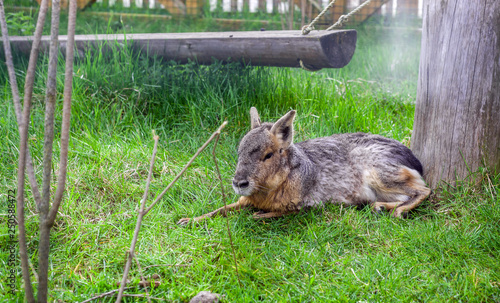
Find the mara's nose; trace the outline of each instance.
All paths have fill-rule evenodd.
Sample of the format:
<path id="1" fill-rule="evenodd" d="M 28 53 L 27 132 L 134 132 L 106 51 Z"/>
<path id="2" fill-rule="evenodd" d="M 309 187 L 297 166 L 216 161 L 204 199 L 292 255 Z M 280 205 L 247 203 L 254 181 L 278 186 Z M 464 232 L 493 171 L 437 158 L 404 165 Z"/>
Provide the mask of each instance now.
<path id="1" fill-rule="evenodd" d="M 248 187 L 249 185 L 249 181 L 245 180 L 239 180 L 233 179 L 233 185 L 238 188 L 243 189 Z"/>

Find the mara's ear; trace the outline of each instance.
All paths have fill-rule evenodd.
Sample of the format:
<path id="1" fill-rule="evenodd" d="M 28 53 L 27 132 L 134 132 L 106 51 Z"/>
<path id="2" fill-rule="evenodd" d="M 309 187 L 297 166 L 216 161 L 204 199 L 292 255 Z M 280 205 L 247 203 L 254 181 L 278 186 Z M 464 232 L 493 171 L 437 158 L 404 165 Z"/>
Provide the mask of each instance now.
<path id="1" fill-rule="evenodd" d="M 272 135 L 276 136 L 276 137 L 281 145 L 283 149 L 287 149 L 293 142 L 293 121 L 296 114 L 296 110 L 291 110 L 276 122 L 272 127 L 270 131 Z"/>
<path id="2" fill-rule="evenodd" d="M 250 111 L 250 115 L 251 129 L 253 129 L 258 127 L 261 125 L 261 121 L 259 117 L 259 115 L 256 108 L 255 107 L 251 107 Z"/>

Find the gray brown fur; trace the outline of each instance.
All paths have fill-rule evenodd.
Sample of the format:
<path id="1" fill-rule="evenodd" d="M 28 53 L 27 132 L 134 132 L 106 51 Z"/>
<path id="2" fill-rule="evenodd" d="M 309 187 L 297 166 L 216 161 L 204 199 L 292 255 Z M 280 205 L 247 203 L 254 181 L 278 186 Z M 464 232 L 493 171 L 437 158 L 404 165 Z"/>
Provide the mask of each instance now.
<path id="1" fill-rule="evenodd" d="M 375 211 L 392 210 L 395 217 L 399 217 L 415 207 L 431 193 L 422 178 L 423 170 L 420 162 L 407 147 L 395 140 L 376 135 L 357 133 L 340 134 L 293 143 L 293 122 L 296 111 L 290 111 L 275 123 L 261 123 L 256 108 L 251 108 L 251 130 L 242 138 L 238 151 L 238 162 L 233 181 L 233 187 L 236 193 L 241 195 L 239 201 L 228 206 L 194 219 L 196 221 L 235 209 L 251 206 L 261 210 L 253 216 L 257 218 L 270 218 L 300 211 L 303 208 L 320 205 L 325 202 L 342 203 L 349 205 L 362 205 L 371 204 Z M 188 218 L 178 222 L 182 224 L 189 222 Z"/>

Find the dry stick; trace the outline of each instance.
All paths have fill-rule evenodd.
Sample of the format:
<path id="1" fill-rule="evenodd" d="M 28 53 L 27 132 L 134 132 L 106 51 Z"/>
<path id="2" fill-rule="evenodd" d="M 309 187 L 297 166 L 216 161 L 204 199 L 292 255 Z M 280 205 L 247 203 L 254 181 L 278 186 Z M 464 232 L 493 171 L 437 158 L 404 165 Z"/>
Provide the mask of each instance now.
<path id="1" fill-rule="evenodd" d="M 39 275 L 40 279 L 38 289 L 38 301 L 43 302 L 47 301 L 48 289 L 48 269 L 50 246 L 50 230 L 55 221 L 62 198 L 65 187 L 67 169 L 69 137 L 73 75 L 74 41 L 76 22 L 77 0 L 70 0 L 69 4 L 68 25 L 68 31 L 66 49 L 66 55 L 65 76 L 63 104 L 63 114 L 61 130 L 61 141 L 60 164 L 57 187 L 52 206 L 49 210 L 50 192 L 50 165 L 48 168 L 48 174 L 44 174 L 44 178 L 47 177 L 49 190 L 47 194 L 48 196 L 45 202 L 42 198 L 42 203 L 47 202 L 46 206 L 40 207 L 41 215 L 39 254 Z M 46 150 L 48 153 L 47 162 L 51 164 L 52 156 L 52 146 L 54 135 L 53 127 L 54 123 L 55 91 L 56 86 L 55 79 L 55 70 L 51 72 L 54 77 L 53 96 L 47 92 L 48 100 L 50 95 L 50 107 L 46 112 L 46 119 L 51 120 L 46 123 L 46 134 L 45 142 L 48 146 Z M 49 60 L 49 68 L 57 69 L 57 59 L 58 55 L 57 38 L 59 23 L 58 19 L 56 24 L 55 18 L 59 19 L 59 0 L 53 2 L 52 11 L 57 15 L 53 17 L 53 24 L 55 37 L 51 38 L 51 55 L 52 53 L 52 42 L 54 45 L 54 61 Z M 50 125 L 48 134 L 47 129 L 47 125 Z M 44 160 L 44 171 L 45 169 L 45 158 Z M 49 107 L 49 101 L 46 106 Z"/>
<path id="2" fill-rule="evenodd" d="M 119 289 L 115 289 L 95 296 L 86 300 L 79 302 L 82 303 L 87 303 L 97 299 L 112 295 L 113 295 L 119 291 Z M 127 287 L 124 289 L 130 289 L 135 287 Z"/>
<path id="3" fill-rule="evenodd" d="M 137 297 L 141 298 L 145 297 L 144 295 L 140 294 L 124 294 L 124 296 L 129 297 Z M 153 297 L 148 297 L 148 299 L 150 298 L 154 300 L 161 301 L 165 301 L 165 299 Z"/>
<path id="4" fill-rule="evenodd" d="M 65 77 L 64 90 L 61 135 L 61 143 L 59 172 L 57 188 L 51 208 L 48 217 L 48 223 L 52 225 L 55 221 L 65 188 L 67 172 L 68 155 L 71 111 L 72 86 L 73 80 L 73 68 L 74 52 L 75 30 L 76 24 L 77 4 L 77 0 L 70 0 L 69 6 L 68 25 L 68 31 L 66 46 L 66 54 Z"/>
<path id="5" fill-rule="evenodd" d="M 119 290 L 118 296 L 116 302 L 120 302 L 122 298 L 124 289 L 127 282 L 128 273 L 131 265 L 131 261 L 135 251 L 135 247 L 138 237 L 139 232 L 145 212 L 145 202 L 146 202 L 152 177 L 153 170 L 157 149 L 159 137 L 155 135 L 153 130 L 154 147 L 152 155 L 150 165 L 145 191 L 141 201 L 141 204 L 138 216 L 130 249 L 128 252 L 128 256 L 127 261 L 122 279 Z"/>
<path id="6" fill-rule="evenodd" d="M 145 213 L 148 213 L 155 204 L 159 202 L 159 201 L 163 196 L 171 187 L 182 175 L 192 163 L 196 158 L 207 146 L 215 137 L 216 136 L 220 134 L 222 129 L 227 125 L 227 121 L 224 121 L 222 124 L 211 136 L 198 150 L 195 154 L 185 166 L 182 170 L 174 179 L 165 189 L 146 210 Z"/>
<path id="7" fill-rule="evenodd" d="M 134 234 L 129 252 L 129 254 L 122 279 L 118 296 L 116 302 L 119 303 L 123 295 L 123 290 L 126 284 L 127 279 L 131 264 L 131 252 L 135 252 L 135 247 L 138 237 L 138 235 L 143 218 L 151 209 L 163 196 L 183 174 L 196 158 L 216 136 L 220 134 L 222 129 L 227 125 L 227 121 L 224 121 L 222 125 L 211 136 L 198 150 L 195 154 L 174 179 L 166 188 L 155 200 L 148 208 L 144 210 L 145 202 L 147 197 L 147 193 L 151 179 L 152 172 L 154 164 L 154 159 L 156 154 L 157 140 L 157 135 L 155 138 L 155 147 L 153 151 L 153 155 L 151 161 L 150 169 L 146 186 L 146 190 L 141 203 L 141 209 L 139 213 Z"/>
<path id="8" fill-rule="evenodd" d="M 144 270 L 155 267 L 164 267 L 162 266 L 169 267 L 188 267 L 192 265 L 190 264 L 160 264 L 158 265 L 152 265 L 144 267 Z"/>
<path id="9" fill-rule="evenodd" d="M 42 201 L 39 208 L 40 213 L 39 218 L 38 270 L 39 281 L 37 298 L 38 302 L 47 302 L 48 292 L 48 277 L 50 242 L 50 232 L 51 226 L 47 219 L 50 207 L 50 195 L 53 147 L 54 135 L 54 121 L 56 97 L 56 82 L 58 54 L 59 15 L 60 17 L 60 0 L 52 0 L 51 32 L 47 78 L 47 85 L 45 101 L 44 150 L 43 155 Z"/>
<path id="10" fill-rule="evenodd" d="M 229 222 L 229 218 L 227 215 L 227 206 L 225 192 L 223 186 L 223 182 L 218 165 L 215 152 L 220 135 L 217 135 L 215 141 L 212 153 L 214 162 L 215 164 L 216 170 L 220 183 L 222 197 L 224 204 L 224 211 L 226 215 L 226 222 L 228 234 L 232 251 L 232 253 L 235 265 L 235 269 L 240 288 L 242 288 L 242 284 L 239 275 L 237 261 L 234 246 L 232 239 L 232 235 L 230 229 Z"/>
<path id="11" fill-rule="evenodd" d="M 36 64 L 38 56 L 42 32 L 48 6 L 48 0 L 42 0 L 38 18 L 27 71 L 26 76 L 24 94 L 24 100 L 22 118 L 18 123 L 20 126 L 20 141 L 18 165 L 17 192 L 17 208 L 19 236 L 19 248 L 22 272 L 25 286 L 25 294 L 27 302 L 35 302 L 33 290 L 30 278 L 27 252 L 26 241 L 26 234 L 24 216 L 24 188 L 26 161 L 28 131 L 30 119 L 30 113 Z"/>
<path id="12" fill-rule="evenodd" d="M 11 50 L 10 42 L 8 34 L 8 30 L 6 22 L 4 9 L 2 0 L 0 0 L 0 24 L 2 32 L 2 37 L 7 69 L 8 69 L 9 81 L 11 85 L 12 94 L 16 117 L 18 123 L 19 133 L 21 130 L 20 128 L 21 124 L 20 122 L 22 118 L 22 109 L 20 101 L 20 96 L 16 78 L 12 55 Z M 29 147 L 27 147 L 26 160 L 26 171 L 28 175 L 29 180 L 33 195 L 35 201 L 37 206 L 41 204 L 41 197 L 38 186 L 35 174 L 32 160 L 30 154 Z"/>
<path id="13" fill-rule="evenodd" d="M 143 271 L 141 266 L 137 258 L 137 257 L 133 251 L 132 253 L 138 267 L 141 279 L 143 281 L 144 287 L 146 293 L 146 297 L 147 297 L 149 303 L 151 303 L 151 301 L 148 290 L 147 289 L 149 283 L 148 283 L 144 277 Z"/>

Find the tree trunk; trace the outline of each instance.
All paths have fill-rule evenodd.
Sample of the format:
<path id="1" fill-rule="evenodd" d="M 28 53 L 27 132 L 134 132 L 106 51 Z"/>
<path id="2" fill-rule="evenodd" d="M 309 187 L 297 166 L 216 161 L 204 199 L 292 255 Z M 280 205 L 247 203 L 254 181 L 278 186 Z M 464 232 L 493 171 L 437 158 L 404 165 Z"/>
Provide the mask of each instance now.
<path id="1" fill-rule="evenodd" d="M 442 181 L 453 183 L 457 180 L 466 178 L 480 167 L 486 167 L 493 171 L 500 172 L 500 1 L 494 0 L 471 1 L 467 0 L 444 0 L 440 1 L 426 0 L 424 6 L 422 44 L 414 126 L 411 148 L 424 165 L 424 178 L 433 189 Z"/>

